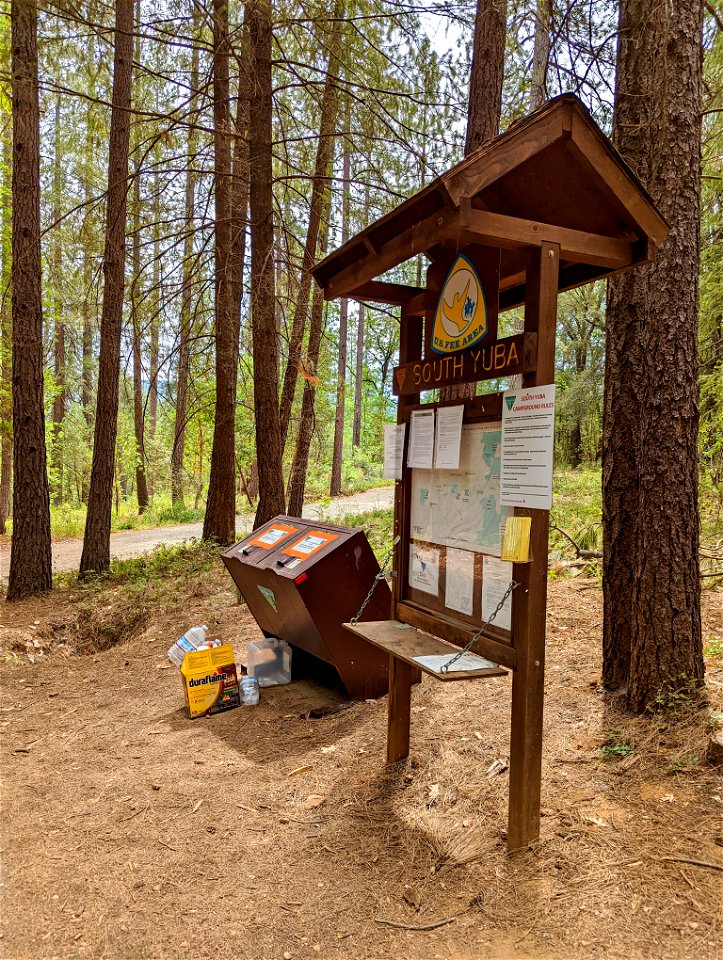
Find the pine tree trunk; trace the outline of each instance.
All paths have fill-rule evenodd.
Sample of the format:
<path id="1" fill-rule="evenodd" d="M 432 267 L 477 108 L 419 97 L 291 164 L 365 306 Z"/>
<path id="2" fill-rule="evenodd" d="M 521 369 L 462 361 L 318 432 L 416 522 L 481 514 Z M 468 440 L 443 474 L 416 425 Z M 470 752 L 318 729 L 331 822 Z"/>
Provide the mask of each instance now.
<path id="1" fill-rule="evenodd" d="M 697 425 L 697 329 L 700 202 L 700 112 L 702 0 L 681 0 L 672 6 L 651 0 L 624 0 L 621 4 L 614 132 L 615 144 L 646 186 L 672 230 L 653 263 L 614 279 L 609 283 L 607 316 L 603 467 L 604 594 L 603 679 L 608 688 L 627 687 L 627 706 L 639 713 L 663 690 L 698 683 L 703 675 L 698 556 Z"/>
<path id="2" fill-rule="evenodd" d="M 357 448 L 361 445 L 363 402 L 363 382 L 366 306 L 362 301 L 358 305 L 356 340 L 354 408 L 352 445 Z M 365 189 L 363 220 L 363 225 L 367 226 L 369 210 L 369 188 L 368 183 Z M 421 285 L 421 280 L 417 285 Z"/>
<path id="3" fill-rule="evenodd" d="M 84 272 L 83 279 L 84 293 L 82 307 L 82 360 L 81 383 L 81 401 L 87 428 L 93 425 L 93 348 L 95 311 L 93 308 L 91 296 L 94 288 L 94 267 L 88 241 L 90 232 L 86 223 L 87 234 L 84 245 Z M 97 149 L 92 113 L 92 104 L 89 100 L 86 111 L 86 127 L 88 134 L 90 156 L 95 156 Z M 92 185 L 89 178 L 84 182 L 84 197 L 86 209 L 90 209 L 93 199 Z M 89 55 L 93 61 L 95 48 L 93 35 L 91 34 L 89 45 Z M 83 482 L 83 502 L 87 500 L 86 479 L 84 475 Z M 95 96 L 95 83 L 91 81 L 90 90 L 91 97 Z M 90 430 L 87 441 L 90 442 Z"/>
<path id="4" fill-rule="evenodd" d="M 507 0 L 477 0 L 477 6 L 469 94 L 467 130 L 464 156 L 471 154 L 485 142 L 498 134 L 500 125 L 506 30 Z M 446 401 L 475 397 L 476 383 L 461 383 L 443 388 L 440 392 L 440 399 Z"/>
<path id="5" fill-rule="evenodd" d="M 53 281 L 54 297 L 54 376 L 56 393 L 53 400 L 52 413 L 52 461 L 55 480 L 53 494 L 53 501 L 57 506 L 63 502 L 64 471 L 62 434 L 66 403 L 65 368 L 66 337 L 63 299 L 62 248 L 60 230 L 62 177 L 61 122 L 61 102 L 60 93 L 56 93 L 55 125 L 55 143 L 53 197 L 53 219 L 55 225 L 52 240 Z"/>
<path id="6" fill-rule="evenodd" d="M 340 302 L 339 336 L 336 409 L 330 487 L 331 497 L 340 496 L 342 484 L 343 448 L 345 417 L 345 404 L 348 326 L 348 298 L 342 298 Z M 349 239 L 350 199 L 350 145 L 348 139 L 350 120 L 349 98 L 346 97 L 345 131 L 347 135 L 344 140 L 342 170 L 343 193 L 342 206 L 342 245 Z"/>
<path id="7" fill-rule="evenodd" d="M 13 525 L 7 601 L 17 600 L 52 588 L 51 556 L 50 504 L 47 472 L 43 391 L 42 307 L 41 282 L 39 116 L 37 33 L 37 8 L 35 0 L 16 0 L 11 6 L 13 156 L 12 202 L 13 206 L 12 253 L 13 300 L 12 305 L 13 335 L 12 373 L 14 441 Z"/>
<path id="8" fill-rule="evenodd" d="M 136 462 L 135 471 L 138 512 L 141 516 L 148 507 L 149 498 L 145 466 L 146 462 L 144 428 L 144 401 L 142 359 L 142 328 L 139 305 L 142 299 L 140 287 L 141 283 L 140 238 L 141 225 L 140 218 L 140 169 L 136 167 L 133 190 L 134 198 L 132 254 L 133 272 L 131 291 L 131 316 L 132 338 L 134 430 L 136 445 Z"/>
<path id="9" fill-rule="evenodd" d="M 364 356 L 365 321 L 366 309 L 365 304 L 360 302 L 358 306 L 357 334 L 356 339 L 354 408 L 352 446 L 359 447 L 361 443 L 362 419 L 362 391 Z"/>
<path id="10" fill-rule="evenodd" d="M 316 391 L 316 373 L 323 329 L 323 292 L 317 285 L 314 289 L 312 305 L 310 329 L 307 357 L 307 375 L 304 380 L 304 387 L 295 454 L 292 466 L 289 487 L 288 515 L 301 517 L 303 509 L 305 484 L 308 467 L 309 454 L 314 424 L 314 411 Z M 328 219 L 323 231 L 322 243 L 325 248 L 328 231 Z"/>
<path id="11" fill-rule="evenodd" d="M 530 98 L 530 111 L 540 108 L 548 96 L 547 89 L 547 77 L 551 40 L 550 34 L 553 14 L 553 0 L 536 0 L 534 42 Z"/>
<path id="12" fill-rule="evenodd" d="M 161 265 L 160 236 L 160 219 L 161 215 L 158 176 L 155 185 L 154 212 L 153 277 L 153 307 L 150 322 L 149 379 L 149 400 L 148 404 L 149 426 L 149 435 L 152 447 L 155 436 L 157 425 L 158 396 L 159 358 L 159 340 L 162 304 L 163 300 L 163 285 Z M 149 481 L 149 493 L 153 497 L 153 472 L 151 469 Z"/>
<path id="13" fill-rule="evenodd" d="M 213 39 L 214 145 L 215 168 L 214 173 L 215 222 L 216 402 L 210 476 L 203 532 L 203 537 L 226 545 L 233 542 L 235 531 L 235 411 L 240 322 L 237 294 L 239 287 L 239 252 L 237 247 L 239 226 L 235 219 L 231 140 L 231 114 L 230 109 L 228 7 L 227 0 L 213 0 Z"/>
<path id="14" fill-rule="evenodd" d="M 580 421 L 577 416 L 570 431 L 570 465 L 572 469 L 578 468 L 582 462 L 582 434 Z"/>
<path id="15" fill-rule="evenodd" d="M 256 459 L 254 459 L 251 466 L 250 475 L 248 486 L 249 495 L 253 501 L 259 496 L 259 484 L 258 463 Z"/>
<path id="16" fill-rule="evenodd" d="M 143 346 L 142 323 L 140 305 L 143 300 L 142 289 L 141 238 L 141 172 L 139 151 L 135 166 L 133 184 L 132 273 L 130 298 L 133 370 L 133 390 L 134 430 L 136 446 L 136 463 L 135 467 L 136 493 L 139 516 L 146 511 L 149 501 L 149 493 L 146 468 L 147 461 L 145 447 L 145 404 L 144 400 L 142 354 Z M 137 1 L 135 12 L 136 33 L 134 39 L 134 55 L 136 62 L 140 62 L 141 52 L 140 29 L 140 0 Z M 139 139 L 138 135 L 134 135 L 134 142 Z M 137 143 L 134 152 L 140 148 Z"/>
<path id="17" fill-rule="evenodd" d="M 280 420 L 282 452 L 286 442 L 301 361 L 303 341 L 308 317 L 312 278 L 311 270 L 315 264 L 323 211 L 328 184 L 326 179 L 332 158 L 333 142 L 338 96 L 339 59 L 336 52 L 342 25 L 342 5 L 336 1 L 328 38 L 329 60 L 321 105 L 318 142 L 306 239 L 302 262 L 301 273 L 290 337 L 280 405 Z"/>
<path id="18" fill-rule="evenodd" d="M 192 306 L 192 290 L 195 265 L 193 248 L 197 150 L 197 134 L 194 122 L 189 122 L 187 143 L 188 155 L 186 179 L 181 303 L 174 438 L 171 460 L 171 493 L 173 505 L 184 507 L 183 472 L 190 364 L 193 311 Z M 195 44 L 192 51 L 191 70 L 191 97 L 189 107 L 192 114 L 197 100 L 196 92 L 198 87 L 199 63 L 198 48 Z M 197 16 L 194 6 L 194 36 Z"/>
<path id="19" fill-rule="evenodd" d="M 270 0 L 249 0 L 246 7 L 249 30 L 249 60 L 255 81 L 249 119 L 250 214 L 251 224 L 251 297 L 254 375 L 254 403 L 257 455 L 259 474 L 259 500 L 255 520 L 255 527 L 284 512 L 284 497 L 278 391 L 278 336 L 276 327 L 275 292 L 272 157 L 272 10 Z"/>
<path id="20" fill-rule="evenodd" d="M 94 318 L 95 312 L 92 305 L 91 296 L 94 288 L 93 269 L 93 261 L 90 253 L 86 249 L 84 265 L 84 292 L 82 311 L 81 381 L 81 402 L 85 421 L 84 442 L 90 447 L 93 422 L 93 400 Z M 87 504 L 89 475 L 86 464 L 83 462 L 80 496 L 81 502 Z"/>
<path id="21" fill-rule="evenodd" d="M 0 245 L 2 256 L 2 272 L 1 277 L 3 294 L 0 298 L 0 534 L 5 534 L 6 523 L 10 513 L 10 492 L 12 469 L 12 345 L 11 228 L 12 221 L 11 182 L 12 148 L 10 117 L 3 111 L 3 131 L 2 135 L 3 151 L 3 197 L 0 228 Z"/>
<path id="22" fill-rule="evenodd" d="M 125 248 L 132 72 L 133 0 L 116 0 L 114 69 L 109 152 L 108 189 L 106 208 L 106 235 L 104 257 L 104 284 L 101 320 L 99 366 L 92 466 L 83 549 L 80 565 L 81 574 L 107 571 L 110 565 L 110 537 L 115 451 L 118 415 L 120 350 L 124 292 Z"/>
<path id="23" fill-rule="evenodd" d="M 506 32 L 507 0 L 477 0 L 477 5 L 469 95 L 467 131 L 465 149 L 466 157 L 486 141 L 498 134 L 500 121 Z"/>

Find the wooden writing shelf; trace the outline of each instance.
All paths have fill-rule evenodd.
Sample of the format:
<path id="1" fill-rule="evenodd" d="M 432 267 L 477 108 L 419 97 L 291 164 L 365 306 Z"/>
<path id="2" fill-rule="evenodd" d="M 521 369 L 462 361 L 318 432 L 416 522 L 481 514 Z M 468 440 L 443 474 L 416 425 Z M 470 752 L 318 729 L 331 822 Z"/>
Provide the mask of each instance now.
<path id="1" fill-rule="evenodd" d="M 473 670 L 462 670 L 443 673 L 434 670 L 418 662 L 414 657 L 431 656 L 453 656 L 460 653 L 460 648 L 438 637 L 395 620 L 373 621 L 354 624 L 344 623 L 344 627 L 400 660 L 429 674 L 439 680 L 450 681 L 508 675 L 506 671 L 497 665 Z"/>

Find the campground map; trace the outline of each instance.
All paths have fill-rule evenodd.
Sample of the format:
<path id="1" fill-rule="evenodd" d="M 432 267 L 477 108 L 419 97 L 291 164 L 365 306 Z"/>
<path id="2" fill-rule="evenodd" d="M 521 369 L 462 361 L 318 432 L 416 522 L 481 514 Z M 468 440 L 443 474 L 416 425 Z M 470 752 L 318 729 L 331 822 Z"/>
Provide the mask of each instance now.
<path id="1" fill-rule="evenodd" d="M 412 470 L 411 538 L 433 544 L 466 549 L 497 557 L 501 551 L 501 531 L 511 510 L 500 506 L 500 470 L 501 424 L 472 424 L 463 426 L 459 470 L 440 470 L 416 469 Z"/>

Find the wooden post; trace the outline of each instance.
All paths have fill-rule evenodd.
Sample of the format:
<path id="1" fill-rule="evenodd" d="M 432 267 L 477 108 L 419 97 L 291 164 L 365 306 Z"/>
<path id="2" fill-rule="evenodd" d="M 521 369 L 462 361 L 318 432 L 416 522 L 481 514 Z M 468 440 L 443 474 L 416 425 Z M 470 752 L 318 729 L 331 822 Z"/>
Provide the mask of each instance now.
<path id="1" fill-rule="evenodd" d="M 393 763 L 407 756 L 409 752 L 410 716 L 411 704 L 411 686 L 419 672 L 390 655 L 389 676 L 387 749 L 387 763 Z M 391 618 L 396 620 L 396 607 L 401 599 L 401 579 L 406 570 L 407 562 L 404 553 L 409 491 L 410 484 L 397 481 L 395 487 L 394 520 L 394 536 L 400 538 L 394 549 L 394 564 L 395 576 L 392 582 L 392 603 Z M 421 317 L 408 315 L 406 308 L 402 307 L 400 322 L 400 363 L 422 358 L 423 326 Z M 406 406 L 419 403 L 419 394 L 399 398 L 397 410 L 397 423 L 404 422 Z M 407 468 L 403 465 L 403 473 Z"/>
<path id="2" fill-rule="evenodd" d="M 514 578 L 520 585 L 515 592 L 513 634 L 517 658 L 512 687 L 510 765 L 508 824 L 508 851 L 517 850 L 539 837 L 542 745 L 549 510 L 531 510 L 531 563 L 514 565 Z M 537 370 L 523 379 L 523 386 L 535 386 L 553 383 L 560 244 L 543 242 L 540 249 L 533 253 L 527 270 L 525 312 L 525 333 L 536 333 L 538 337 Z"/>
<path id="3" fill-rule="evenodd" d="M 389 673 L 388 719 L 387 754 L 387 763 L 392 764 L 408 756 L 410 743 L 411 690 L 414 676 L 417 672 L 412 666 L 390 654 Z"/>

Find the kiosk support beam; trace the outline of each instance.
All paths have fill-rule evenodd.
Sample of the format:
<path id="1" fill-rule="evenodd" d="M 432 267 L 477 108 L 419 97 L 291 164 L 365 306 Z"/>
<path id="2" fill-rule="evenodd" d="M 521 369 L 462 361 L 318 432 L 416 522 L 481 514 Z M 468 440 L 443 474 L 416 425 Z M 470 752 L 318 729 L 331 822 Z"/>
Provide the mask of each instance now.
<path id="1" fill-rule="evenodd" d="M 545 510 L 529 510 L 532 518 L 530 544 L 533 563 L 515 565 L 514 578 L 519 584 L 514 605 L 513 635 L 518 659 L 512 685 L 508 836 L 508 849 L 512 851 L 527 845 L 539 836 L 542 746 L 549 512 Z M 524 387 L 554 383 L 555 332 L 560 252 L 559 244 L 545 241 L 532 254 L 527 273 L 525 316 L 525 333 L 538 333 L 537 370 L 523 378 Z"/>
<path id="2" fill-rule="evenodd" d="M 411 700 L 411 686 L 421 676 L 419 671 L 390 654 L 389 671 L 388 718 L 387 739 L 387 763 L 394 763 L 409 755 Z M 394 518 L 394 531 L 396 543 L 394 550 L 394 568 L 396 575 L 392 582 L 392 608 L 390 614 L 392 620 L 396 619 L 396 607 L 401 600 L 400 587 L 406 568 L 402 533 L 405 528 L 405 514 L 409 507 L 409 492 L 406 484 L 397 481 L 395 485 Z M 406 306 L 402 306 L 401 315 L 400 364 L 421 359 L 423 347 L 423 318 L 416 316 L 409 316 Z M 420 398 L 418 393 L 399 398 L 397 409 L 397 423 L 404 423 L 405 407 L 418 404 Z"/>
<path id="3" fill-rule="evenodd" d="M 410 742 L 411 688 L 419 670 L 390 653 L 389 666 L 388 725 L 387 750 L 387 764 L 393 764 L 409 755 Z"/>

